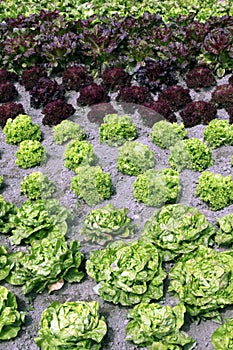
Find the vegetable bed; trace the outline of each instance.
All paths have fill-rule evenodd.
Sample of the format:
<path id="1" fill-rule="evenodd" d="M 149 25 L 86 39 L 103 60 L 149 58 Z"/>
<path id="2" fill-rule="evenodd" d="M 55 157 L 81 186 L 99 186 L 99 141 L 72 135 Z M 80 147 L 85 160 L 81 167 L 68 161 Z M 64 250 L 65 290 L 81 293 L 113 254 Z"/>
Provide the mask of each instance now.
<path id="1" fill-rule="evenodd" d="M 175 49 L 171 33 L 169 46 L 174 48 L 175 61 L 146 59 L 148 51 L 128 62 L 127 55 L 133 55 L 133 49 L 125 55 L 123 68 L 113 65 L 119 59 L 120 49 L 111 63 L 113 70 L 106 68 L 105 48 L 93 60 L 92 53 L 97 48 L 87 45 L 89 34 L 87 30 L 84 45 L 89 50 L 83 64 L 65 69 L 65 58 L 56 50 L 45 58 L 44 63 L 27 71 L 33 64 L 20 53 L 20 61 L 8 61 L 7 68 L 16 68 L 16 73 L 0 69 L 0 311 L 3 316 L 0 325 L 0 349 L 18 350 L 55 349 L 136 350 L 221 349 L 231 349 L 233 340 L 228 338 L 224 329 L 231 330 L 233 311 L 232 279 L 233 273 L 233 254 L 230 247 L 233 241 L 233 123 L 233 82 L 230 37 L 225 45 L 225 62 L 218 61 L 216 52 L 205 53 L 206 64 L 210 58 L 210 69 L 193 61 L 193 57 L 179 59 L 179 53 Z M 216 35 L 211 21 L 211 34 L 224 37 L 226 33 L 221 28 Z M 226 17 L 227 30 L 231 30 L 230 19 Z M 226 324 L 218 329 L 220 323 L 226 320 Z M 221 27 L 221 21 L 216 19 L 216 25 Z M 134 35 L 140 41 L 140 31 Z M 209 37 L 212 47 L 216 43 Z M 187 22 L 189 27 L 193 16 Z"/>

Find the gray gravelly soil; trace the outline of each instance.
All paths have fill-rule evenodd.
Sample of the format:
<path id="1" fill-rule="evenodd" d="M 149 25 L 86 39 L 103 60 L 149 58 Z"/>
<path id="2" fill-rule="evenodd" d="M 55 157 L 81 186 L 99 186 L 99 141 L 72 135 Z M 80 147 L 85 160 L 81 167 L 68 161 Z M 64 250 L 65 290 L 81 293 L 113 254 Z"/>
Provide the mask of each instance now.
<path id="1" fill-rule="evenodd" d="M 24 105 L 26 114 L 30 115 L 35 123 L 39 123 L 44 136 L 42 143 L 48 151 L 49 158 L 46 164 L 32 169 L 21 169 L 16 166 L 14 155 L 18 147 L 6 144 L 4 134 L 0 130 L 0 173 L 4 178 L 4 186 L 1 192 L 5 199 L 19 206 L 27 199 L 20 192 L 19 185 L 25 175 L 35 171 L 41 171 L 49 176 L 59 189 L 54 197 L 59 199 L 61 204 L 74 211 L 75 219 L 68 235 L 68 239 L 78 239 L 81 243 L 81 250 L 88 256 L 89 252 L 100 247 L 88 244 L 79 233 L 83 220 L 92 208 L 82 203 L 70 189 L 70 180 L 74 173 L 63 166 L 63 153 L 66 146 L 59 146 L 54 143 L 52 129 L 47 126 L 43 126 L 41 122 L 42 118 L 41 109 L 37 110 L 30 107 L 29 94 L 17 82 L 16 86 L 20 94 L 18 101 Z M 125 341 L 125 328 L 127 321 L 127 312 L 128 308 L 114 305 L 104 301 L 95 294 L 93 290 L 95 283 L 92 279 L 86 276 L 80 283 L 70 284 L 65 284 L 62 289 L 49 295 L 47 291 L 39 295 L 33 295 L 31 300 L 23 295 L 20 287 L 14 287 L 5 283 L 1 283 L 14 292 L 17 297 L 20 310 L 27 310 L 26 322 L 16 339 L 1 343 L 0 350 L 33 350 L 38 349 L 33 340 L 37 335 L 41 313 L 51 302 L 56 300 L 60 302 L 80 300 L 88 301 L 93 300 L 99 301 L 101 313 L 107 318 L 108 332 L 103 345 L 103 350 L 127 350 L 140 349 L 131 343 Z M 117 207 L 121 208 L 125 207 L 129 208 L 129 215 L 138 226 L 138 230 L 134 239 L 138 237 L 145 222 L 152 214 L 155 209 L 137 203 L 133 196 L 133 183 L 136 178 L 124 175 L 117 171 L 116 167 L 117 149 L 99 143 L 98 128 L 97 124 L 90 123 L 87 118 L 88 108 L 77 108 L 76 101 L 78 94 L 70 91 L 67 95 L 67 102 L 73 104 L 76 109 L 76 113 L 71 119 L 79 123 L 87 133 L 87 140 L 91 142 L 102 166 L 104 171 L 109 171 L 115 188 L 115 193 L 110 200 L 103 202 L 95 207 L 100 207 L 108 203 L 112 203 Z M 200 173 L 186 170 L 181 174 L 182 192 L 180 202 L 197 208 L 204 214 L 210 222 L 215 223 L 216 218 L 233 212 L 233 205 L 213 213 L 207 206 L 194 196 L 195 187 Z M 198 344 L 196 350 L 213 349 L 211 342 L 211 334 L 218 325 L 211 321 L 202 322 L 198 325 L 187 321 L 184 328 L 192 337 L 196 339 Z M 148 145 L 155 154 L 157 169 L 167 167 L 169 151 L 162 150 L 151 142 L 150 136 L 150 129 L 144 126 L 140 117 L 137 113 L 132 116 L 138 131 L 138 141 Z M 230 163 L 233 152 L 233 147 L 222 147 L 213 151 L 215 163 L 208 170 L 225 175 L 232 173 Z M 188 130 L 188 136 L 203 139 L 203 131 L 205 126 L 199 125 Z M 192 90 L 192 98 L 209 100 L 211 89 L 197 93 Z M 12 250 L 16 249 L 10 246 L 9 240 L 1 234 L 1 243 L 6 245 Z M 233 308 L 228 308 L 222 312 L 224 317 L 233 316 Z M 223 110 L 218 110 L 218 118 L 227 119 L 229 115 Z M 166 296 L 163 302 L 174 305 L 175 301 L 172 296 Z M 227 77 L 217 83 L 221 84 L 227 81 Z M 114 104 L 122 115 L 118 105 Z"/>

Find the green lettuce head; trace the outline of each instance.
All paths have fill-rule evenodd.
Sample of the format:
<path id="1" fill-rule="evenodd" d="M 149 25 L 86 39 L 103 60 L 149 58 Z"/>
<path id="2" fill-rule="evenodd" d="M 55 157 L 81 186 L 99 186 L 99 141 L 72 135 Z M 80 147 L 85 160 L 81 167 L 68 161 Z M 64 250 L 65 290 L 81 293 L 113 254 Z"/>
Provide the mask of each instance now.
<path id="1" fill-rule="evenodd" d="M 153 244 L 139 240 L 128 244 L 122 241 L 116 241 L 108 244 L 106 248 L 107 249 L 92 251 L 89 258 L 86 263 L 87 274 L 91 277 L 98 283 L 97 288 L 97 292 L 104 300 L 113 302 L 115 304 L 119 303 L 123 305 L 133 305 L 142 302 L 148 302 L 153 299 L 158 300 L 162 298 L 163 294 L 163 282 L 167 275 L 161 266 L 161 259 L 156 248 Z"/>
<path id="2" fill-rule="evenodd" d="M 180 304 L 173 307 L 160 305 L 153 303 L 150 304 L 146 303 L 140 303 L 133 308 L 128 314 L 129 322 L 126 327 L 126 339 L 140 346 L 147 347 L 150 349 L 162 349 L 167 350 L 174 349 L 172 350 L 193 349 L 195 346 L 195 341 L 185 333 L 180 330 L 180 329 L 184 323 L 184 315 L 186 310 L 184 305 Z"/>
<path id="3" fill-rule="evenodd" d="M 189 313 L 191 317 L 206 318 L 214 318 L 219 319 L 219 309 L 224 307 L 233 303 L 233 255 L 231 251 L 225 251 L 219 252 L 205 246 L 200 246 L 197 250 L 181 257 L 170 271 L 170 283 L 169 290 L 175 293 L 179 300 L 185 304 L 187 312 Z"/>
<path id="4" fill-rule="evenodd" d="M 88 302 L 82 301 L 66 302 L 62 304 L 54 301 L 42 314 L 38 336 L 35 340 L 36 343 L 39 348 L 45 350 L 75 349 L 82 350 L 99 350 L 101 347 L 101 343 L 107 332 L 107 326 L 104 317 L 99 314 L 99 303 L 96 301 L 92 301 Z"/>

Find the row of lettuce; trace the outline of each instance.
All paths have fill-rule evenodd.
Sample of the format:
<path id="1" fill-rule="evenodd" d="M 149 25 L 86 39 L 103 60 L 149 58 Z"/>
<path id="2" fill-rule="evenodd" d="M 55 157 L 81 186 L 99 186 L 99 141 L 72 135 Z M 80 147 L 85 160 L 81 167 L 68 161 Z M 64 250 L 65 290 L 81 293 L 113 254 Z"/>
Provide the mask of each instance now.
<path id="1" fill-rule="evenodd" d="M 126 0 L 111 1 L 111 4 L 102 1 L 92 0 L 88 2 L 84 0 L 69 0 L 65 1 L 57 0 L 52 2 L 52 3 L 45 0 L 38 2 L 34 0 L 30 0 L 23 4 L 18 1 L 8 0 L 2 0 L 0 4 L 0 21 L 4 20 L 7 17 L 16 17 L 20 15 L 29 16 L 33 13 L 40 13 L 41 10 L 47 10 L 52 11 L 57 10 L 68 19 L 76 19 L 80 18 L 85 19 L 93 15 L 104 16 L 102 15 L 112 16 L 115 12 L 123 16 L 131 14 L 137 17 L 141 16 L 145 11 L 149 11 L 151 13 L 156 13 L 162 16 L 165 21 L 167 21 L 172 17 L 176 17 L 179 15 L 187 15 L 193 12 L 196 20 L 204 21 L 212 16 L 233 15 L 233 8 L 231 0 L 209 0 L 204 3 L 199 0 L 195 0 L 191 3 L 183 0 L 171 0 L 157 1 L 155 2 L 151 0 L 147 1 L 138 1 Z"/>
<path id="2" fill-rule="evenodd" d="M 224 145 L 233 146 L 233 126 L 226 120 L 213 119 L 205 128 L 203 134 L 204 142 L 196 138 L 187 138 L 187 133 L 183 124 L 171 123 L 164 120 L 157 122 L 153 125 L 150 137 L 152 142 L 163 149 L 169 149 L 170 153 L 168 160 L 170 167 L 159 170 L 155 170 L 156 161 L 154 152 L 146 145 L 136 140 L 138 135 L 136 126 L 128 115 L 109 114 L 104 117 L 104 121 L 99 128 L 99 135 L 100 143 L 107 144 L 111 147 L 119 147 L 116 163 L 117 170 L 124 174 L 137 177 L 133 184 L 134 196 L 138 202 L 142 202 L 148 206 L 160 206 L 164 203 L 175 203 L 179 198 L 181 192 L 180 173 L 186 169 L 203 172 L 199 178 L 196 190 L 196 194 L 214 210 L 219 210 L 233 203 L 233 181 L 230 176 L 223 176 L 205 170 L 214 164 L 212 150 Z M 53 134 L 54 142 L 59 145 L 67 143 L 63 154 L 65 167 L 76 174 L 71 180 L 71 188 L 88 206 L 94 206 L 105 199 L 109 199 L 114 192 L 110 172 L 104 172 L 98 164 L 98 158 L 91 143 L 85 139 L 86 133 L 77 122 L 65 120 L 53 127 Z M 48 158 L 48 153 L 46 149 L 41 143 L 42 133 L 38 124 L 33 124 L 30 116 L 20 114 L 14 119 L 9 118 L 3 130 L 7 143 L 18 145 L 18 149 L 15 154 L 15 165 L 25 169 L 40 165 L 45 164 Z M 45 195 L 49 195 L 55 188 L 51 181 L 45 177 L 33 173 L 21 182 L 21 191 L 32 199 L 38 199 L 41 195 L 39 190 L 43 188 Z M 233 155 L 230 165 L 233 165 Z"/>
<path id="3" fill-rule="evenodd" d="M 233 258 L 231 249 L 219 252 L 213 249 L 213 244 L 228 246 L 232 244 L 233 215 L 229 214 L 217 220 L 218 230 L 195 208 L 180 204 L 170 204 L 156 210 L 144 226 L 141 237 L 128 244 L 122 240 L 108 243 L 105 248 L 92 251 L 84 263 L 84 256 L 81 252 L 79 242 L 74 240 L 68 244 L 65 237 L 72 214 L 54 199 L 27 200 L 18 208 L 1 198 L 1 232 L 9 235 L 12 243 L 17 244 L 28 243 L 27 250 L 10 253 L 1 245 L 1 280 L 20 287 L 25 295 L 31 292 L 40 293 L 46 289 L 50 292 L 60 289 L 66 283 L 81 282 L 86 272 L 97 284 L 94 291 L 104 300 L 133 308 L 128 311 L 129 322 L 126 327 L 126 340 L 131 341 L 140 346 L 146 346 L 150 349 L 164 348 L 191 349 L 195 346 L 195 340 L 180 330 L 184 322 L 185 312 L 194 320 L 214 319 L 221 321 L 220 309 L 233 304 L 232 285 Z M 63 303 L 53 302 L 42 314 L 38 336 L 35 340 L 38 346 L 42 349 L 65 347 L 71 348 L 75 346 L 81 349 L 100 349 L 102 341 L 107 332 L 107 324 L 99 312 L 99 302 L 76 301 Z M 92 210 L 85 219 L 81 233 L 87 235 L 87 240 L 94 237 L 101 238 L 100 244 L 109 240 L 115 235 L 129 236 L 129 232 L 134 233 L 136 229 L 127 215 L 128 210 L 114 208 L 111 204 L 101 208 Z M 0 340 L 7 340 L 16 336 L 25 318 L 25 312 L 19 312 L 14 294 L 1 285 L 0 294 L 2 319 L 0 333 Z M 232 329 L 232 319 L 214 332 L 212 338 L 215 349 L 229 349 L 228 345 L 232 340 L 232 332 L 228 333 L 224 330 Z M 164 297 L 164 283 L 169 278 L 169 291 L 178 298 L 179 304 L 172 308 L 155 303 Z M 163 262 L 174 262 L 171 270 L 167 274 Z"/>
<path id="4" fill-rule="evenodd" d="M 68 20 L 57 11 L 42 11 L 38 14 L 33 14 L 28 17 L 20 16 L 16 18 L 6 18 L 0 25 L 0 67 L 5 67 L 18 72 L 37 64 L 47 67 L 54 71 L 62 71 L 70 64 L 74 63 L 85 64 L 96 76 L 107 67 L 111 67 L 116 65 L 129 71 L 141 64 L 148 58 L 169 62 L 176 66 L 177 70 L 182 72 L 188 67 L 200 64 L 208 64 L 220 76 L 232 68 L 232 16 L 228 15 L 221 17 L 211 17 L 204 22 L 195 21 L 195 13 L 175 18 L 167 23 L 156 13 L 144 12 L 138 19 L 130 14 L 123 17 L 117 14 L 110 16 L 99 17 L 95 16 L 86 19 Z"/>
<path id="5" fill-rule="evenodd" d="M 4 127 L 8 118 L 14 119 L 18 114 L 26 114 L 22 103 L 16 102 L 20 97 L 18 89 L 22 87 L 18 85 L 17 80 L 30 94 L 30 106 L 36 109 L 42 108 L 41 112 L 43 116 L 42 123 L 46 125 L 53 126 L 70 117 L 77 111 L 72 104 L 66 102 L 69 91 L 77 93 L 76 103 L 78 108 L 85 106 L 90 107 L 87 117 L 90 122 L 101 124 L 105 115 L 117 113 L 110 102 L 115 101 L 122 106 L 124 111 L 131 113 L 137 110 L 146 126 L 152 127 L 161 116 L 171 122 L 177 122 L 176 111 L 183 120 L 185 127 L 190 127 L 200 124 L 207 124 L 217 116 L 218 110 L 223 108 L 228 112 L 230 124 L 233 120 L 233 75 L 229 74 L 228 81 L 218 85 L 212 70 L 204 66 L 198 66 L 186 72 L 184 78 L 187 88 L 178 83 L 178 76 L 169 63 L 155 61 L 148 59 L 143 67 L 139 68 L 135 74 L 130 74 L 120 67 L 106 68 L 101 77 L 101 83 L 95 83 L 94 79 L 85 66 L 76 65 L 68 68 L 62 72 L 61 84 L 51 77 L 45 69 L 39 66 L 34 66 L 28 69 L 24 69 L 20 76 L 4 68 L 0 70 L 0 126 Z M 190 88 L 198 92 L 205 92 L 209 87 L 211 96 L 209 101 L 204 101 L 200 98 L 193 99 Z M 113 98 L 113 92 L 117 94 Z"/>

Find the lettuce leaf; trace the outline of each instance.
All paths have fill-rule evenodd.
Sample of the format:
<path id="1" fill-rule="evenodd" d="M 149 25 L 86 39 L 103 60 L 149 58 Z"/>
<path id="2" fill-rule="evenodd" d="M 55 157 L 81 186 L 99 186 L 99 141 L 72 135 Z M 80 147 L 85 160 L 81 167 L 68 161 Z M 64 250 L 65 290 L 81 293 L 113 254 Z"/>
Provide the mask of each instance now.
<path id="1" fill-rule="evenodd" d="M 15 295 L 10 291 L 6 288 L 2 286 L 0 286 L 0 340 L 8 340 L 16 337 L 21 327 L 22 322 L 24 322 L 25 318 L 25 314 L 24 312 L 20 312 L 18 311 L 18 307 Z"/>

